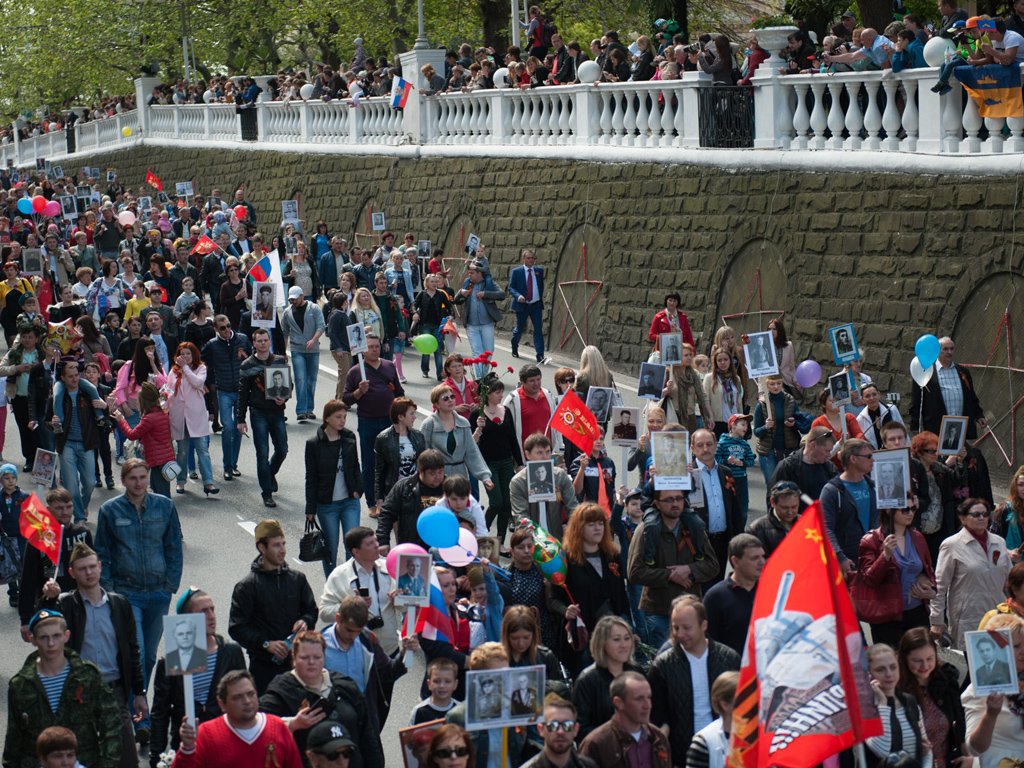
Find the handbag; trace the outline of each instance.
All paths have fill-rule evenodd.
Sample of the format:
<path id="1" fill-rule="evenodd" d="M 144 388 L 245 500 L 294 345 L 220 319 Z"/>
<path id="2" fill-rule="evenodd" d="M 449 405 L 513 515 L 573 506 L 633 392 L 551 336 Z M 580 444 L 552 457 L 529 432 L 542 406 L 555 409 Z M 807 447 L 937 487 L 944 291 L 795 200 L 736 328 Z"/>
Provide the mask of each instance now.
<path id="1" fill-rule="evenodd" d="M 304 533 L 300 540 L 299 549 L 299 559 L 304 562 L 313 562 L 325 560 L 328 555 L 328 548 L 322 531 L 317 522 L 307 517 Z"/>
<path id="2" fill-rule="evenodd" d="M 165 480 L 169 482 L 178 478 L 181 474 L 181 466 L 174 460 L 173 460 L 163 465 L 161 472 Z"/>
<path id="3" fill-rule="evenodd" d="M 863 574 L 858 572 L 851 585 L 850 592 L 859 620 L 872 624 L 899 620 L 903 614 L 903 603 L 901 590 L 890 591 L 888 600 L 882 585 L 871 585 L 867 584 Z"/>

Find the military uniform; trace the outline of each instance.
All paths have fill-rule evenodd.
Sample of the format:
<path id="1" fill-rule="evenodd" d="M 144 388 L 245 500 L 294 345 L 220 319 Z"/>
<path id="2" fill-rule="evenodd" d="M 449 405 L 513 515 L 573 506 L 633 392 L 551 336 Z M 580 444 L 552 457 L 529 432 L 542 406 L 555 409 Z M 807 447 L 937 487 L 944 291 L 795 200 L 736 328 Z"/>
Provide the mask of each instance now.
<path id="1" fill-rule="evenodd" d="M 90 768 L 115 768 L 119 766 L 121 746 L 120 739 L 121 717 L 118 705 L 94 664 L 84 660 L 70 648 L 65 648 L 65 655 L 71 667 L 63 688 L 56 713 L 52 711 L 43 687 L 37 675 L 37 651 L 30 654 L 21 670 L 9 681 L 7 734 L 3 757 L 4 768 L 37 768 L 36 740 L 42 731 L 49 726 L 63 726 L 75 733 L 78 740 L 77 756 L 80 762 Z"/>

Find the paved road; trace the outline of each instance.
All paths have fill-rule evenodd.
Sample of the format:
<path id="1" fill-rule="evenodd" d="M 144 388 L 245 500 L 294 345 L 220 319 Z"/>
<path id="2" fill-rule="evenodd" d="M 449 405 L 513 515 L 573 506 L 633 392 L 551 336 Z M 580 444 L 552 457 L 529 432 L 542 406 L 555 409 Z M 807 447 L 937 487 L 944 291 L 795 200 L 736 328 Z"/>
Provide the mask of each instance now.
<path id="1" fill-rule="evenodd" d="M 195 585 L 210 593 L 217 607 L 220 631 L 226 636 L 232 586 L 246 573 L 256 552 L 252 533 L 258 520 L 273 515 L 282 522 L 290 547 L 290 566 L 304 572 L 318 598 L 324 583 L 321 565 L 301 563 L 297 558 L 297 542 L 303 531 L 304 488 L 303 443 L 315 433 L 315 423 L 298 424 L 290 407 L 288 429 L 290 454 L 279 476 L 278 509 L 264 509 L 255 475 L 255 455 L 249 438 L 243 438 L 239 466 L 243 476 L 232 482 L 223 482 L 219 470 L 221 451 L 217 435 L 211 442 L 211 450 L 220 496 L 204 499 L 200 482 L 191 482 L 187 495 L 174 497 L 184 533 L 185 565 L 182 586 Z M 419 687 L 424 672 L 421 653 L 410 671 L 396 686 L 391 716 L 382 737 L 389 764 L 400 764 L 397 729 L 406 725 L 409 712 L 419 700 Z M 31 647 L 20 640 L 16 611 L 4 605 L 0 609 L 0 645 L 6 650 L 0 657 L 0 684 L 5 692 L 8 679 L 19 669 Z M 411 354 L 403 367 L 408 378 L 407 392 L 426 412 L 434 380 L 421 378 L 416 353 Z M 321 355 L 321 374 L 317 389 L 317 413 L 333 395 L 336 381 L 334 361 L 325 348 Z M 21 466 L 17 431 L 12 416 L 7 423 L 5 456 Z M 755 469 L 751 476 L 752 517 L 763 513 L 764 485 Z M 510 364 L 517 370 L 527 359 L 512 359 L 506 340 L 498 343 L 495 358 L 501 371 Z M 617 383 L 628 405 L 639 405 L 635 380 L 616 374 Z M 547 387 L 555 368 L 564 364 L 572 366 L 577 362 L 557 357 L 542 367 Z M 96 490 L 92 504 L 93 519 L 100 504 L 120 491 Z M 6 731 L 6 694 L 0 694 L 0 729 Z M 508 388 L 519 380 L 510 373 L 503 378 Z M 469 355 L 468 343 L 462 341 L 458 349 Z M 375 528 L 374 521 L 364 514 L 363 523 Z M 611 448 L 612 459 L 619 461 L 619 449 Z M 356 420 L 353 415 L 347 424 L 354 432 Z M 523 347 L 526 356 L 533 350 Z"/>

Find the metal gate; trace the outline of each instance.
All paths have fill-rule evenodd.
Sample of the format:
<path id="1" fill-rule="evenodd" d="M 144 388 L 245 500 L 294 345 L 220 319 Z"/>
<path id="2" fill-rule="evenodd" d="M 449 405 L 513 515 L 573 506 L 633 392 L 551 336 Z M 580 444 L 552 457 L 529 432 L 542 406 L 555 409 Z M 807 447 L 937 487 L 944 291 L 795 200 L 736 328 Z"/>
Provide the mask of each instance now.
<path id="1" fill-rule="evenodd" d="M 753 102 L 753 89 L 746 86 L 724 86 L 716 85 L 698 89 L 699 132 L 700 146 L 712 148 L 749 148 L 753 146 L 754 111 Z"/>

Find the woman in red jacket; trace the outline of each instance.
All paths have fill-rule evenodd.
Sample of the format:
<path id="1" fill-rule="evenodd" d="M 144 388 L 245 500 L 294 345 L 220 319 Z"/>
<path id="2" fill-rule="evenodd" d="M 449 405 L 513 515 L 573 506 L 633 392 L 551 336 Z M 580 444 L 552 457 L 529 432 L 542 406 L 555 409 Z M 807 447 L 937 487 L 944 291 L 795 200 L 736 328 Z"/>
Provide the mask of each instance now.
<path id="1" fill-rule="evenodd" d="M 655 344 L 654 351 L 658 351 L 659 333 L 682 332 L 682 341 L 691 345 L 695 345 L 687 315 L 678 308 L 681 302 L 681 296 L 676 292 L 667 294 L 664 300 L 664 308 L 655 314 L 649 330 L 649 340 Z"/>
<path id="2" fill-rule="evenodd" d="M 170 480 L 164 477 L 163 470 L 165 465 L 175 461 L 175 453 L 172 446 L 169 415 L 162 408 L 158 389 L 152 382 L 145 382 L 140 388 L 138 396 L 139 409 L 142 414 L 142 419 L 136 427 L 132 428 L 117 409 L 111 414 L 118 422 L 127 439 L 141 441 L 145 461 L 150 470 L 150 484 L 152 492 L 169 497 L 170 491 Z"/>
<path id="3" fill-rule="evenodd" d="M 904 632 L 912 628 L 929 626 L 928 601 L 935 596 L 935 576 L 930 553 L 924 536 L 912 526 L 915 508 L 906 507 L 899 509 L 884 509 L 879 511 L 879 527 L 866 533 L 859 544 L 859 569 L 854 586 L 854 602 L 861 619 L 869 622 L 874 643 L 898 644 Z"/>

